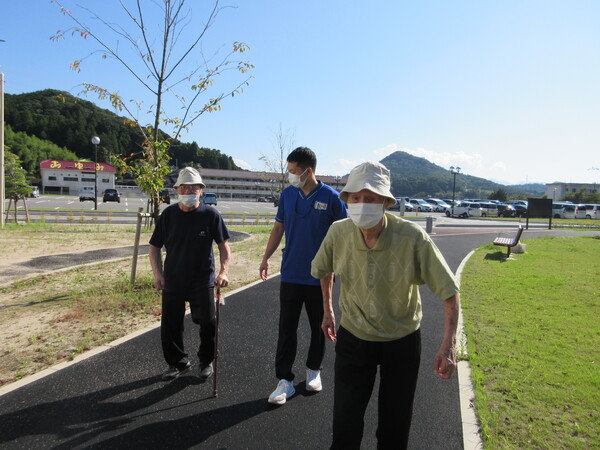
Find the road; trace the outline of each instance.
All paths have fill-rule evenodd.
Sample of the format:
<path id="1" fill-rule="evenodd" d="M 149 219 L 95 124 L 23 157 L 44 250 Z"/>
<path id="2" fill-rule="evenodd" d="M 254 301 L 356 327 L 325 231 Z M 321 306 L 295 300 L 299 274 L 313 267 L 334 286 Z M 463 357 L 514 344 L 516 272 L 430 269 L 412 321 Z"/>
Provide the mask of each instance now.
<path id="1" fill-rule="evenodd" d="M 80 202 L 78 196 L 56 195 L 43 195 L 37 198 L 27 198 L 27 205 L 30 210 L 91 212 L 94 211 L 94 201 L 88 201 Z M 276 209 L 272 203 L 236 201 L 221 200 L 217 206 L 217 209 L 222 212 L 253 213 L 275 213 Z M 144 197 L 129 197 L 121 196 L 121 203 L 113 202 L 103 203 L 100 196 L 98 203 L 98 212 L 105 212 L 110 211 L 115 212 L 132 212 L 137 213 L 139 207 L 146 208 L 148 199 Z M 24 207 L 22 202 L 18 202 L 18 209 L 23 211 Z M 8 207 L 8 200 L 5 200 L 5 208 Z M 161 204 L 161 210 L 168 205 Z"/>
<path id="2" fill-rule="evenodd" d="M 27 203 L 31 219 L 35 221 L 43 220 L 49 222 L 70 223 L 99 223 L 134 224 L 140 207 L 146 210 L 148 198 L 121 196 L 121 203 L 113 202 L 103 203 L 100 197 L 97 211 L 95 211 L 93 201 L 80 202 L 78 196 L 58 195 L 43 195 L 37 198 L 28 198 Z M 250 223 L 254 220 L 264 223 L 273 219 L 277 209 L 272 203 L 239 201 L 231 200 L 220 200 L 216 207 L 229 221 Z M 418 217 L 433 216 L 439 221 L 448 219 L 441 213 L 419 213 Z M 18 202 L 18 221 L 25 221 L 24 202 Z M 258 218 L 252 217 L 243 218 L 243 215 L 258 215 Z M 168 205 L 160 204 L 161 211 Z M 5 209 L 8 208 L 8 200 L 5 200 Z M 8 222 L 13 221 L 11 213 Z"/>

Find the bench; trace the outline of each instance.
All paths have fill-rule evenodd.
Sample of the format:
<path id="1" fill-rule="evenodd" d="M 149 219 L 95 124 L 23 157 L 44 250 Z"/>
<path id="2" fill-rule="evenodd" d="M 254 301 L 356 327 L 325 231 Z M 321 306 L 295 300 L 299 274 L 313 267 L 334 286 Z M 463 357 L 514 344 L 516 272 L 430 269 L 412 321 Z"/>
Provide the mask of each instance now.
<path id="1" fill-rule="evenodd" d="M 510 258 L 511 249 L 518 244 L 523 231 L 523 227 L 524 226 L 520 225 L 517 231 L 515 236 L 511 238 L 509 237 L 501 237 L 499 236 L 494 239 L 493 243 L 494 245 L 503 246 L 507 247 L 507 258 Z"/>

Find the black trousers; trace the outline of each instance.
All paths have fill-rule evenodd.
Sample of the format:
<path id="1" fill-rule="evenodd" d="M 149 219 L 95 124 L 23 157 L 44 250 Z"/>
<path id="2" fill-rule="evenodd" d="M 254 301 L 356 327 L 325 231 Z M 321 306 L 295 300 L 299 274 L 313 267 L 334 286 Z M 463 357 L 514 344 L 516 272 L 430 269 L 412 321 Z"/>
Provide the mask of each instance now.
<path id="1" fill-rule="evenodd" d="M 279 330 L 275 365 L 277 378 L 292 381 L 295 377 L 292 368 L 295 360 L 297 349 L 297 330 L 303 304 L 306 310 L 311 330 L 311 339 L 306 364 L 309 369 L 320 370 L 325 350 L 325 336 L 321 329 L 323 317 L 323 303 L 321 286 L 314 286 L 282 282 L 280 286 L 280 307 Z"/>
<path id="2" fill-rule="evenodd" d="M 162 348 L 165 361 L 171 366 L 184 367 L 188 361 L 188 355 L 184 350 L 184 341 L 183 336 L 184 330 L 185 302 L 189 301 L 193 323 L 200 325 L 199 331 L 200 343 L 198 354 L 200 362 L 208 364 L 214 360 L 215 315 L 214 294 L 213 288 L 206 287 L 197 292 L 189 293 L 162 292 L 161 338 Z"/>
<path id="3" fill-rule="evenodd" d="M 332 449 L 360 449 L 364 425 L 364 415 L 372 393 L 378 366 L 380 373 L 380 380 L 378 400 L 378 420 L 377 437 L 379 449 L 403 449 L 407 447 L 412 415 L 413 400 L 417 382 L 421 349 L 421 339 L 419 330 L 401 339 L 385 342 L 366 341 L 358 338 L 340 326 L 337 333 L 335 368 L 333 435 Z"/>

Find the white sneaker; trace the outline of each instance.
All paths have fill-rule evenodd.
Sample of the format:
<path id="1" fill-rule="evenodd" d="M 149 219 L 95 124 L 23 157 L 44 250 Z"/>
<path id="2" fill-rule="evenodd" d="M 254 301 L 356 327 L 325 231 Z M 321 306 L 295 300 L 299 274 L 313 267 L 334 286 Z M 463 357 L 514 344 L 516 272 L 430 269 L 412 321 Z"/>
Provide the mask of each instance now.
<path id="1" fill-rule="evenodd" d="M 322 389 L 322 384 L 319 370 L 315 370 L 307 369 L 306 374 L 306 390 L 313 392 L 320 392 Z"/>
<path id="2" fill-rule="evenodd" d="M 268 402 L 274 404 L 278 405 L 282 405 L 286 403 L 287 399 L 291 397 L 295 394 L 295 390 L 293 382 L 283 379 L 281 379 L 278 384 L 276 389 L 271 394 L 268 399 Z"/>

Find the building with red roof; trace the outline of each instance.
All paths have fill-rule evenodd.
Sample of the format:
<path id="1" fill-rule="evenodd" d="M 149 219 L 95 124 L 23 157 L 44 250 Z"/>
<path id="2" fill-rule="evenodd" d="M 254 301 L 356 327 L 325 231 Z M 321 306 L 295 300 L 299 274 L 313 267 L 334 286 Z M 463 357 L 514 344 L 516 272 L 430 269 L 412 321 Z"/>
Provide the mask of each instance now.
<path id="1" fill-rule="evenodd" d="M 40 167 L 42 186 L 42 193 L 56 193 L 76 195 L 82 190 L 89 189 L 93 190 L 97 182 L 97 191 L 99 195 L 107 188 L 115 188 L 115 182 L 116 170 L 114 166 L 106 163 L 99 163 L 80 161 L 46 160 L 40 162 Z"/>

